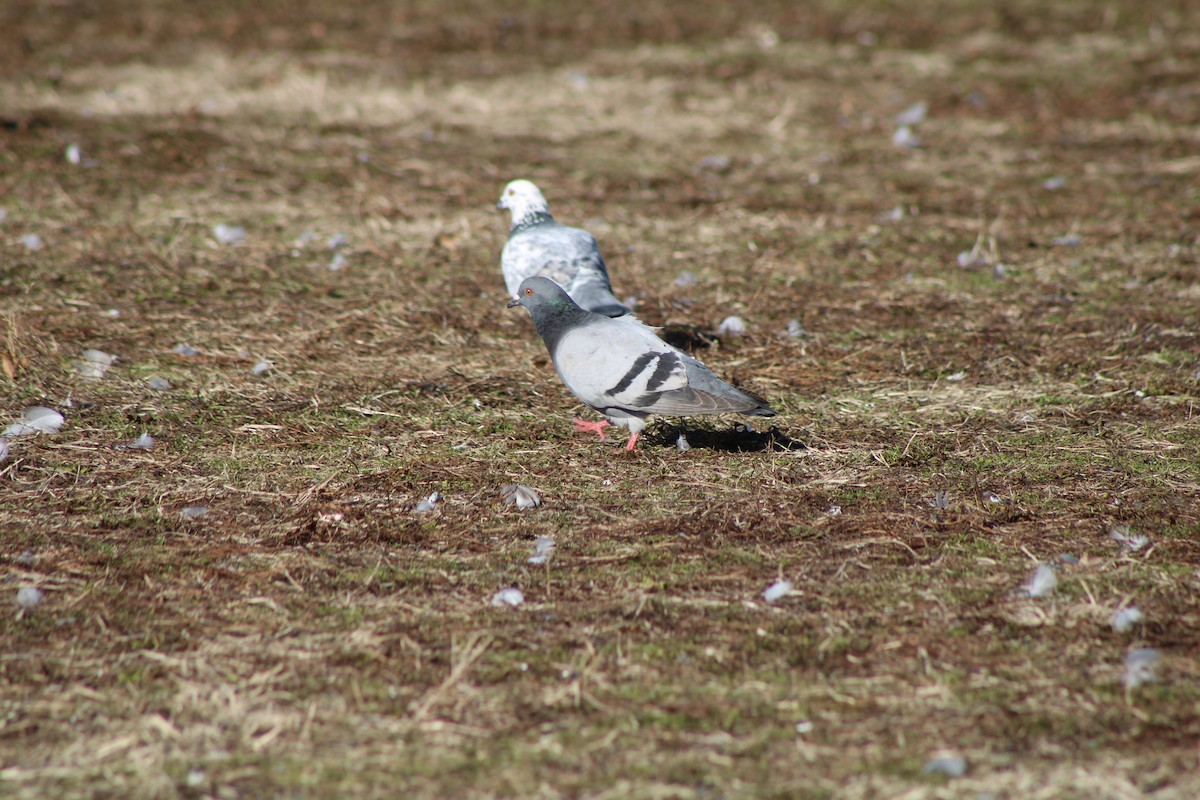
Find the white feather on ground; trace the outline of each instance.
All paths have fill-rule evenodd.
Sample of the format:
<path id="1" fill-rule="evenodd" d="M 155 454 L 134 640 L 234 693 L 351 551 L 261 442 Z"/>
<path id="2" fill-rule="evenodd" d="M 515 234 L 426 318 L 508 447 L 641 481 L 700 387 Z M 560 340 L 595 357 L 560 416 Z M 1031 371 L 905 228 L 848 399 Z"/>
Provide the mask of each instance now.
<path id="1" fill-rule="evenodd" d="M 1157 668 L 1160 657 L 1160 652 L 1152 648 L 1140 648 L 1129 653 L 1125 660 L 1125 670 L 1123 682 L 1127 690 L 1132 690 L 1143 684 L 1158 681 Z"/>
<path id="2" fill-rule="evenodd" d="M 1022 593 L 1031 598 L 1039 598 L 1050 594 L 1055 590 L 1057 583 L 1057 577 L 1052 567 L 1046 564 L 1039 564 L 1027 582 L 1022 588 Z"/>
<path id="3" fill-rule="evenodd" d="M 540 536 L 536 538 L 534 554 L 528 559 L 528 563 L 536 565 L 546 564 L 553 556 L 556 550 L 556 543 L 552 537 L 544 536 Z"/>
<path id="4" fill-rule="evenodd" d="M 65 421 L 63 415 L 53 409 L 42 406 L 36 406 L 25 410 L 21 418 L 7 427 L 2 434 L 5 437 L 12 438 L 40 434 L 53 434 L 58 433 Z"/>
<path id="5" fill-rule="evenodd" d="M 514 587 L 510 587 L 499 591 L 491 598 L 491 605 L 494 607 L 518 607 L 524 603 L 524 595 L 520 590 Z"/>
<path id="6" fill-rule="evenodd" d="M 517 509 L 524 510 L 539 507 L 542 502 L 541 496 L 537 491 L 530 487 L 514 484 L 506 484 L 501 487 L 500 493 L 505 502 L 514 505 Z"/>
<path id="7" fill-rule="evenodd" d="M 771 584 L 763 593 L 764 602 L 771 603 L 776 602 L 791 593 L 793 585 L 790 581 L 782 580 Z"/>

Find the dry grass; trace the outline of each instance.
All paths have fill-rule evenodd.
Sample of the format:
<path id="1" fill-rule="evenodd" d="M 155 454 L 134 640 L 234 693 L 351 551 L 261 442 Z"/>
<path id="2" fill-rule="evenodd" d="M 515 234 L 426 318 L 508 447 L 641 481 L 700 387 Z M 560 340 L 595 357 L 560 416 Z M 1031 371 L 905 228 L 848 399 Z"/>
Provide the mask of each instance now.
<path id="1" fill-rule="evenodd" d="M 18 797 L 501 797 L 1190 798 L 1199 795 L 1200 480 L 1196 112 L 1200 20 L 1182 5 L 1115 3 L 1103 14 L 1073 3 L 1035 4 L 761 4 L 753 14 L 677 3 L 511 11 L 462 0 L 451 4 L 209 6 L 99 2 L 92 9 L 14 2 L 0 16 L 21 46 L 1 55 L 0 350 L 6 423 L 31 404 L 60 407 L 68 421 L 60 435 L 17 440 L 0 471 L 0 564 L 7 593 L 38 585 L 46 601 L 0 622 L 0 795 Z M 571 433 L 572 406 L 523 314 L 506 310 L 497 263 L 507 221 L 491 207 L 504 181 L 522 175 L 540 181 L 559 217 L 597 232 L 617 285 L 648 321 L 702 334 L 736 312 L 751 332 L 700 353 L 720 373 L 767 395 L 781 412 L 773 440 L 717 420 L 688 422 L 689 452 L 675 450 L 676 425 L 652 426 L 635 455 Z M 1161 651 L 1160 682 L 1125 691 L 1122 658 L 1137 646 Z M 914 152 L 893 146 L 894 115 L 919 99 L 931 106 Z M 1053 597 L 1025 599 L 1017 591 L 1040 560 L 1060 564 Z M 73 366 L 87 347 L 121 356 L 102 381 L 84 380 Z M 546 504 L 522 513 L 500 500 L 501 485 L 534 485 Z M 970 769 L 957 780 L 922 773 L 942 749 L 962 754 Z M 1147 618 L 1129 634 L 1111 630 L 1111 613 L 1132 602 Z M 246 242 L 222 247 L 211 236 L 215 223 L 245 225 Z M 559 545 L 548 568 L 526 563 L 540 535 Z M 521 609 L 492 608 L 491 595 L 509 585 L 525 592 Z M 785 601 L 766 605 L 760 592 L 781 577 L 797 587 Z M 326 240 L 347 233 L 346 266 L 333 272 Z M 1108 536 L 1117 525 L 1150 538 L 1131 552 Z M 413 515 L 413 505 L 436 489 L 446 498 L 432 514 Z M 962 269 L 955 258 L 978 243 L 986 262 Z M 158 440 L 151 452 L 125 448 L 145 430 Z M 32 253 L 19 240 L 32 232 L 46 245 Z"/>

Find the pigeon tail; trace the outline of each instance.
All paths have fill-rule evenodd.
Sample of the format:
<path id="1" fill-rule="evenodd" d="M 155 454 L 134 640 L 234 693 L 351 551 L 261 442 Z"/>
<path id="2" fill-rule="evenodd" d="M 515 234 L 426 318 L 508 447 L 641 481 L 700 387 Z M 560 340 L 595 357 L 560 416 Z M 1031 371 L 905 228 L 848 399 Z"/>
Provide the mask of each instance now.
<path id="1" fill-rule="evenodd" d="M 631 309 L 616 299 L 607 288 L 594 285 L 574 289 L 572 298 L 583 308 L 594 313 L 609 317 L 620 317 L 632 313 Z"/>
<path id="2" fill-rule="evenodd" d="M 612 318 L 617 318 L 625 316 L 631 313 L 631 309 L 624 305 L 619 303 L 615 303 L 604 305 L 591 307 L 592 312 Z"/>

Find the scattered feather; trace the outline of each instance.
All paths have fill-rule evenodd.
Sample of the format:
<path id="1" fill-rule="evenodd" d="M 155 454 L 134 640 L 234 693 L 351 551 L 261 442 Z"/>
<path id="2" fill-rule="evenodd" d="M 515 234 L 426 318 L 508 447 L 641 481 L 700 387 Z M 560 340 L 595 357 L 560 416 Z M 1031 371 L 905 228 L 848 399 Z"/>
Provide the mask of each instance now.
<path id="1" fill-rule="evenodd" d="M 435 491 L 426 498 L 422 499 L 413 509 L 413 513 L 419 514 L 431 512 L 436 509 L 437 503 L 441 502 L 442 498 L 439 492 Z"/>
<path id="2" fill-rule="evenodd" d="M 911 105 L 903 111 L 896 117 L 895 122 L 901 126 L 915 126 L 920 124 L 926 119 L 928 111 L 928 103 L 922 100 Z"/>
<path id="3" fill-rule="evenodd" d="M 674 280 L 674 286 L 682 288 L 686 288 L 694 286 L 698 283 L 698 279 L 695 273 L 689 270 L 682 270 Z"/>
<path id="4" fill-rule="evenodd" d="M 504 502 L 515 505 L 517 509 L 523 510 L 538 507 L 542 502 L 540 495 L 537 491 L 530 487 L 514 484 L 506 484 L 499 489 Z"/>
<path id="5" fill-rule="evenodd" d="M 491 598 L 491 605 L 495 607 L 518 607 L 524 603 L 524 597 L 522 592 L 513 586 L 499 591 Z"/>
<path id="6" fill-rule="evenodd" d="M 704 157 L 699 163 L 697 168 L 701 171 L 705 171 L 719 174 L 728 171 L 732 164 L 731 160 L 728 156 L 721 154 L 714 154 Z"/>
<path id="7" fill-rule="evenodd" d="M 684 452 L 691 450 L 691 446 L 682 430 L 678 435 L 676 442 L 676 446 L 679 451 Z"/>
<path id="8" fill-rule="evenodd" d="M 1119 610 L 1114 614 L 1111 621 L 1111 625 L 1114 630 L 1119 633 L 1125 633 L 1132 629 L 1142 621 L 1145 615 L 1133 605 Z"/>
<path id="9" fill-rule="evenodd" d="M 934 496 L 931 502 L 932 507 L 941 510 L 948 510 L 950 503 L 949 493 L 940 490 L 935 492 Z"/>
<path id="10" fill-rule="evenodd" d="M 793 590 L 793 584 L 785 580 L 781 580 L 770 585 L 763 593 L 763 599 L 768 603 L 773 603 L 787 596 Z"/>
<path id="11" fill-rule="evenodd" d="M 796 732 L 800 734 L 807 734 L 812 732 L 816 728 L 813 722 L 809 720 L 803 720 L 796 723 L 795 728 Z"/>
<path id="12" fill-rule="evenodd" d="M 271 362 L 266 360 L 259 360 L 251 370 L 253 375 L 260 376 L 269 371 L 272 367 Z"/>
<path id="13" fill-rule="evenodd" d="M 121 311 L 115 308 L 111 308 L 103 312 L 104 316 L 115 319 L 121 317 Z"/>
<path id="14" fill-rule="evenodd" d="M 33 252 L 43 248 L 44 243 L 40 236 L 36 234 L 25 234 L 18 238 L 19 243 L 25 247 L 27 251 Z"/>
<path id="15" fill-rule="evenodd" d="M 889 211 L 884 213 L 879 216 L 880 221 L 891 222 L 899 222 L 903 220 L 905 216 L 905 208 L 901 205 L 897 205 Z"/>
<path id="16" fill-rule="evenodd" d="M 920 145 L 920 141 L 910 126 L 906 125 L 901 125 L 896 130 L 892 138 L 892 142 L 894 146 L 906 149 L 917 149 Z"/>
<path id="17" fill-rule="evenodd" d="M 732 338 L 744 335 L 747 329 L 745 321 L 740 316 L 728 316 L 719 323 L 717 331 L 718 335 Z"/>
<path id="18" fill-rule="evenodd" d="M 953 778 L 962 777 L 967 771 L 967 765 L 963 757 L 953 754 L 943 754 L 933 758 L 924 765 L 922 772 L 926 774 L 943 774 Z"/>
<path id="19" fill-rule="evenodd" d="M 791 319 L 788 323 L 786 333 L 790 338 L 801 338 L 807 335 L 807 331 L 798 319 Z"/>
<path id="20" fill-rule="evenodd" d="M 973 251 L 961 251 L 956 258 L 957 263 L 960 268 L 970 268 L 982 263 L 983 259 L 980 258 L 978 254 Z"/>
<path id="21" fill-rule="evenodd" d="M 1043 181 L 1042 188 L 1048 191 L 1056 191 L 1064 188 L 1067 184 L 1067 178 L 1060 176 L 1055 176 Z"/>
<path id="22" fill-rule="evenodd" d="M 1061 563 L 1073 566 L 1080 564 L 1079 558 L 1072 554 L 1064 553 L 1056 557 Z"/>
<path id="23" fill-rule="evenodd" d="M 97 380 L 102 378 L 110 367 L 118 360 L 116 356 L 94 349 L 85 349 L 82 355 L 82 359 L 75 364 L 81 376 L 87 379 Z"/>
<path id="24" fill-rule="evenodd" d="M 26 567 L 32 567 L 35 561 L 35 555 L 33 551 L 29 550 L 24 550 L 17 560 L 17 563 Z"/>
<path id="25" fill-rule="evenodd" d="M 198 355 L 199 351 L 193 347 L 185 343 L 179 343 L 173 350 L 174 353 L 186 357 L 192 357 Z"/>
<path id="26" fill-rule="evenodd" d="M 157 391 L 165 391 L 171 389 L 171 384 L 166 379 L 159 376 L 152 376 L 147 381 L 148 386 Z"/>
<path id="27" fill-rule="evenodd" d="M 15 437 L 40 434 L 53 434 L 58 433 L 65 421 L 63 416 L 53 409 L 41 406 L 26 409 L 21 418 L 7 427 L 1 436 L 6 437 Z"/>
<path id="28" fill-rule="evenodd" d="M 837 516 L 841 514 L 842 510 L 841 506 L 836 504 L 828 507 L 826 511 L 827 515 L 832 516 Z"/>
<path id="29" fill-rule="evenodd" d="M 1077 247 L 1082 243 L 1082 238 L 1077 234 L 1072 233 L 1052 239 L 1055 246 Z"/>
<path id="30" fill-rule="evenodd" d="M 201 517 L 207 514 L 209 510 L 206 506 L 190 506 L 183 508 L 180 512 L 181 516 L 187 519 L 193 519 Z"/>
<path id="31" fill-rule="evenodd" d="M 73 143 L 67 146 L 65 153 L 66 160 L 73 165 L 77 165 L 81 163 L 82 157 L 81 149 L 78 144 Z"/>
<path id="32" fill-rule="evenodd" d="M 1135 689 L 1140 685 L 1157 681 L 1157 666 L 1160 659 L 1160 653 L 1154 648 L 1140 648 L 1129 653 L 1125 660 L 1125 667 L 1124 684 L 1127 690 Z"/>
<path id="33" fill-rule="evenodd" d="M 1050 594 L 1055 590 L 1057 583 L 1057 577 L 1052 567 L 1044 563 L 1039 564 L 1027 582 L 1022 588 L 1022 593 L 1031 598 L 1039 598 Z"/>
<path id="34" fill-rule="evenodd" d="M 22 612 L 30 612 L 44 600 L 44 593 L 38 588 L 34 586 L 26 586 L 18 590 L 17 594 L 16 601 Z"/>
<path id="35" fill-rule="evenodd" d="M 330 250 L 336 250 L 345 247 L 349 244 L 349 237 L 343 232 L 337 232 L 327 240 L 326 247 Z"/>
<path id="36" fill-rule="evenodd" d="M 337 251 L 331 260 L 328 269 L 331 271 L 340 271 L 346 264 L 347 260 L 344 254 Z"/>
<path id="37" fill-rule="evenodd" d="M 535 545 L 534 554 L 528 559 L 528 563 L 538 565 L 547 563 L 553 555 L 556 549 L 556 543 L 552 537 L 544 536 L 539 536 L 535 541 Z"/>
<path id="38" fill-rule="evenodd" d="M 0 464 L 4 463 L 7 460 L 10 453 L 10 445 L 6 438 L 0 438 Z"/>
<path id="39" fill-rule="evenodd" d="M 944 376 L 944 380 L 952 382 L 959 382 L 965 379 L 966 375 L 965 369 L 960 371 Z"/>
<path id="40" fill-rule="evenodd" d="M 241 226 L 227 225 L 223 223 L 213 226 L 213 235 L 220 244 L 225 245 L 233 245 L 244 241 L 246 234 L 245 228 Z"/>
<path id="41" fill-rule="evenodd" d="M 149 434 L 144 432 L 133 443 L 128 446 L 131 449 L 144 450 L 149 451 L 154 447 L 155 441 L 153 437 Z"/>
<path id="42" fill-rule="evenodd" d="M 1110 531 L 1110 538 L 1132 552 L 1135 552 L 1143 548 L 1149 541 L 1147 536 L 1134 534 L 1128 526 L 1114 526 Z"/>
<path id="43" fill-rule="evenodd" d="M 762 28 L 757 33 L 755 37 L 760 47 L 768 50 L 777 47 L 780 41 L 778 33 L 768 28 Z"/>

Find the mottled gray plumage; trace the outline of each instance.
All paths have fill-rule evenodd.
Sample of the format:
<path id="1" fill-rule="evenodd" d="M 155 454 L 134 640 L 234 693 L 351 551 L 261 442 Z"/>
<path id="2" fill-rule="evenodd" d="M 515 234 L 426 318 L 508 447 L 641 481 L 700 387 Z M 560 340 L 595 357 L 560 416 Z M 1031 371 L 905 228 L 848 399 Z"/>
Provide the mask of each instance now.
<path id="1" fill-rule="evenodd" d="M 509 236 L 501 255 L 501 268 L 509 293 L 515 295 L 523 280 L 529 277 L 538 276 L 549 278 L 563 287 L 575 302 L 585 309 L 612 317 L 628 314 L 631 310 L 612 295 L 610 280 L 595 238 L 584 230 L 559 224 L 551 215 L 546 200 L 536 185 L 527 180 L 514 180 L 505 187 L 497 207 L 511 211 L 512 221 Z"/>
<path id="2" fill-rule="evenodd" d="M 631 435 L 626 449 L 632 450 L 649 414 L 686 416 L 732 412 L 756 416 L 773 416 L 774 412 L 764 400 L 725 383 L 699 361 L 659 339 L 652 329 L 631 317 L 613 319 L 580 308 L 559 285 L 541 276 L 524 279 L 509 306 L 522 305 L 528 310 L 562 381 L 582 402 L 607 417 L 607 422 L 593 423 L 576 420 L 577 428 L 600 432 L 609 424 L 627 426 Z"/>

